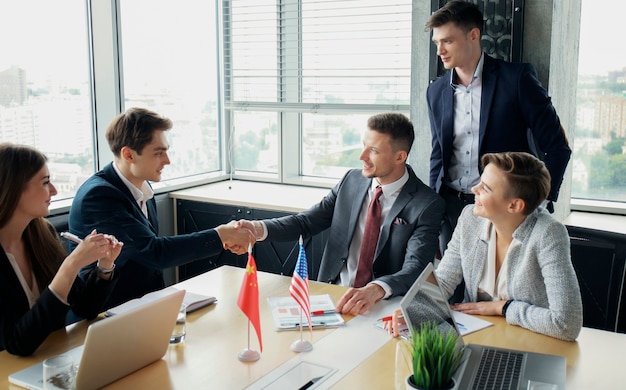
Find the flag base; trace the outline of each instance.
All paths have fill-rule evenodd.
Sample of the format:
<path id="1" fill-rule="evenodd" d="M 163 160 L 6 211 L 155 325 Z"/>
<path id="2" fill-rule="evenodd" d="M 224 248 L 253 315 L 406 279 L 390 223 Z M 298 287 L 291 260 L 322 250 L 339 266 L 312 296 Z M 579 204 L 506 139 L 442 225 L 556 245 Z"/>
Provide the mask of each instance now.
<path id="1" fill-rule="evenodd" d="M 257 351 L 246 348 L 246 349 L 242 350 L 238 355 L 238 359 L 241 361 L 246 362 L 250 362 L 259 360 L 261 354 Z"/>
<path id="2" fill-rule="evenodd" d="M 295 352 L 307 352 L 312 350 L 313 348 L 312 344 L 309 341 L 300 339 L 295 341 L 291 344 L 290 349 Z"/>

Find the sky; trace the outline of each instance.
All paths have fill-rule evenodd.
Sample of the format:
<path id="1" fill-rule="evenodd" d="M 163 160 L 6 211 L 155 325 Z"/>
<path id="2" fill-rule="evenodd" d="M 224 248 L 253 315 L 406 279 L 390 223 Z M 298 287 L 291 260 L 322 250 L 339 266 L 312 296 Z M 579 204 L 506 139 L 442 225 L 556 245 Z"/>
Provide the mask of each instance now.
<path id="1" fill-rule="evenodd" d="M 605 74 L 609 71 L 619 70 L 626 66 L 626 50 L 622 41 L 626 10 L 626 0 L 582 0 L 579 74 Z"/>

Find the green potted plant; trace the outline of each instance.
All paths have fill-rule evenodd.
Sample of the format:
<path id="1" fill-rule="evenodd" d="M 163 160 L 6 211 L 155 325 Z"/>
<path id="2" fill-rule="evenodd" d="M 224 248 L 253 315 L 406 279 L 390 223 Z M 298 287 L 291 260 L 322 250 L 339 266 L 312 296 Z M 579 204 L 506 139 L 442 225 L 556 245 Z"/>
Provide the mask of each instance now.
<path id="1" fill-rule="evenodd" d="M 411 334 L 410 350 L 411 354 L 413 372 L 407 379 L 407 388 L 426 389 L 449 389 L 454 387 L 453 375 L 459 367 L 464 350 L 464 346 L 459 348 L 459 336 L 456 332 L 443 330 L 434 322 L 430 321 L 421 325 L 419 329 L 412 329 Z"/>

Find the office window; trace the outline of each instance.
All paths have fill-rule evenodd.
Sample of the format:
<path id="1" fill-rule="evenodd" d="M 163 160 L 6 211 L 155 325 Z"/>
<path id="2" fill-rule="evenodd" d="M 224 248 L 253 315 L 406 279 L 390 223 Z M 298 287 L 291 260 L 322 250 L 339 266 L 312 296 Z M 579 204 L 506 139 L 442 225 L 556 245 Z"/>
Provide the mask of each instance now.
<path id="1" fill-rule="evenodd" d="M 163 0 L 121 0 L 120 4 L 123 93 L 125 107 L 144 107 L 170 118 L 175 126 L 167 135 L 171 147 L 169 153 L 171 164 L 163 170 L 163 180 L 184 177 L 220 169 L 220 126 L 218 96 L 218 57 L 216 33 L 216 7 L 214 2 L 195 0 L 182 0 L 174 2 Z"/>
<path id="2" fill-rule="evenodd" d="M 572 196 L 573 200 L 593 201 L 626 202 L 626 52 L 616 45 L 611 37 L 622 37 L 623 14 L 626 10 L 626 4 L 618 0 L 583 0 L 581 14 L 580 47 L 577 92 L 577 113 L 573 154 Z"/>
<path id="3" fill-rule="evenodd" d="M 397 111 L 408 115 L 410 96 L 411 36 L 411 19 L 412 5 L 410 0 L 397 0 L 393 2 L 342 0 L 331 1 L 325 0 L 225 0 L 223 4 L 224 76 L 224 104 L 233 134 L 233 161 L 235 172 L 254 171 L 273 174 L 283 181 L 305 176 L 338 179 L 348 168 L 360 166 L 359 155 L 368 117 L 381 112 Z M 237 151 L 255 138 L 258 152 L 244 160 Z M 249 117 L 248 126 L 242 126 L 240 116 Z M 272 112 L 273 116 L 261 115 L 260 112 Z M 252 120 L 256 114 L 259 121 Z"/>
<path id="4" fill-rule="evenodd" d="M 51 178 L 59 193 L 54 199 L 71 198 L 81 183 L 94 172 L 94 158 L 91 91 L 89 68 L 87 16 L 84 0 L 69 0 L 58 2 L 43 0 L 22 1 L 0 0 L 0 7 L 0 142 L 9 142 L 32 145 L 47 154 Z"/>

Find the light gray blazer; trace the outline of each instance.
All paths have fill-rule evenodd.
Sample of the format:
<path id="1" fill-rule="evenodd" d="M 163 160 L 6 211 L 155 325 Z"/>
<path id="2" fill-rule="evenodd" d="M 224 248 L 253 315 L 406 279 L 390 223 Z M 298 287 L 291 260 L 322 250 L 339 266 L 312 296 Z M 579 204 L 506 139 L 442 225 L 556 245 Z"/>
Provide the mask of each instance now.
<path id="1" fill-rule="evenodd" d="M 507 309 L 506 320 L 509 324 L 518 325 L 538 333 L 566 340 L 574 340 L 578 335 L 582 326 L 582 302 L 576 275 L 571 262 L 569 237 L 566 228 L 556 220 L 542 207 L 527 217 L 513 234 L 514 238 L 521 241 L 521 245 L 510 249 L 506 278 L 509 297 L 514 300 Z M 465 302 L 476 302 L 478 287 L 487 258 L 488 246 L 487 238 L 491 225 L 490 220 L 473 215 L 473 205 L 468 205 L 463 211 L 443 258 L 435 271 L 442 288 L 447 297 L 451 297 L 455 289 L 464 278 L 466 283 Z"/>

